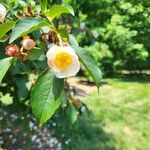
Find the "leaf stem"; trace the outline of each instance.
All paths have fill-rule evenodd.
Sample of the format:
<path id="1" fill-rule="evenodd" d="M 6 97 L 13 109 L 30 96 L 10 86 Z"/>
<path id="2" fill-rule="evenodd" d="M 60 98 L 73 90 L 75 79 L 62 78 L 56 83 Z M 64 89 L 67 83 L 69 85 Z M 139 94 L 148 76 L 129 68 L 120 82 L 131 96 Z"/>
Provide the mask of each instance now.
<path id="1" fill-rule="evenodd" d="M 59 40 L 60 47 L 61 46 L 63 46 L 63 44 L 60 34 L 58 32 L 56 27 L 50 17 L 47 17 L 45 14 L 45 16 L 49 22 L 52 28 L 56 33 Z"/>

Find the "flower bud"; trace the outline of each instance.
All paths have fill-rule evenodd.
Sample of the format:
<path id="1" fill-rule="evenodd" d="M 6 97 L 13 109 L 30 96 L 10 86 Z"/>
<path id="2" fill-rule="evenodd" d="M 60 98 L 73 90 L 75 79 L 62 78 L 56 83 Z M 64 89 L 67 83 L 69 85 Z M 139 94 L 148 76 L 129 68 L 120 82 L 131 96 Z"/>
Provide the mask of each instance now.
<path id="1" fill-rule="evenodd" d="M 19 54 L 19 47 L 16 45 L 11 44 L 9 45 L 5 48 L 6 52 L 7 55 L 11 57 L 14 56 L 18 56 Z"/>
<path id="2" fill-rule="evenodd" d="M 36 43 L 32 38 L 31 40 L 29 36 L 25 36 L 22 42 L 23 49 L 24 48 L 28 50 L 33 49 L 35 47 Z"/>
<path id="3" fill-rule="evenodd" d="M 6 8 L 1 4 L 0 5 L 0 23 L 3 23 L 7 12 Z"/>
<path id="4" fill-rule="evenodd" d="M 41 36 L 41 40 L 45 42 L 47 42 L 49 39 L 49 34 L 47 33 L 43 33 Z"/>
<path id="5" fill-rule="evenodd" d="M 26 61 L 28 57 L 28 54 L 23 52 L 21 52 L 19 56 L 19 59 L 22 61 Z"/>
<path id="6" fill-rule="evenodd" d="M 59 40 L 57 36 L 57 33 L 55 31 L 51 31 L 47 34 L 49 34 L 49 42 L 51 43 L 55 43 L 56 44 Z"/>

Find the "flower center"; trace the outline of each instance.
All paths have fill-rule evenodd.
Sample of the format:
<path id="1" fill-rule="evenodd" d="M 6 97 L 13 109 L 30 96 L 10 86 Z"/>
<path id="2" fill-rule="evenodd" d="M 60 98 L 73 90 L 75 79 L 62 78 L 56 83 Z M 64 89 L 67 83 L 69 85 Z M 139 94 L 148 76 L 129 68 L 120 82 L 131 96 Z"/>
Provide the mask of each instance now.
<path id="1" fill-rule="evenodd" d="M 60 52 L 56 54 L 55 58 L 54 63 L 56 67 L 62 70 L 66 70 L 68 67 L 72 62 L 72 56 L 70 55 L 66 52 Z"/>

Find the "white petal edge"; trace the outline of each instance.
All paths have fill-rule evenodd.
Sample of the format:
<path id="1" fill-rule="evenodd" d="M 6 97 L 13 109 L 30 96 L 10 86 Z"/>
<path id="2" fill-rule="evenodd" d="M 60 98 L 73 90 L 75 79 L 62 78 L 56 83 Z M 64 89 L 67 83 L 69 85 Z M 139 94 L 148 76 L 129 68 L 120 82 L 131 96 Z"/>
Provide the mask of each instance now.
<path id="1" fill-rule="evenodd" d="M 0 21 L 1 23 L 4 22 L 5 17 L 7 13 L 7 11 L 4 5 L 0 4 Z M 1 15 L 2 15 L 2 16 L 1 17 Z"/>

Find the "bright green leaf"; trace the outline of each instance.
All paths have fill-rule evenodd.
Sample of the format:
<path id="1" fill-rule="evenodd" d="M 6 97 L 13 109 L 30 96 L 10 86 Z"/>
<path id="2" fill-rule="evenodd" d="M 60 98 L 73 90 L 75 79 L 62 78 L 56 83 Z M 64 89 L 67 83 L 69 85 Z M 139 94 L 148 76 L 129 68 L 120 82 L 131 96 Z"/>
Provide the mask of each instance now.
<path id="1" fill-rule="evenodd" d="M 2 104 L 7 105 L 9 105 L 13 103 L 13 98 L 10 94 L 10 93 L 5 94 L 7 95 L 0 95 L 1 99 L 0 97 L 0 102 L 1 100 Z"/>
<path id="2" fill-rule="evenodd" d="M 7 21 L 9 22 L 6 22 L 0 25 L 0 38 L 4 37 L 8 31 L 12 29 L 15 24 L 15 22 L 11 21 Z"/>
<path id="3" fill-rule="evenodd" d="M 57 17 L 58 17 L 62 14 L 65 13 L 72 14 L 74 17 L 74 12 L 73 8 L 69 5 L 65 4 L 61 5 L 53 5 L 47 12 L 47 14 L 51 19 L 52 20 Z"/>
<path id="4" fill-rule="evenodd" d="M 3 36 L 0 40 L 0 42 L 5 42 L 10 38 L 8 37 L 10 36 L 7 35 Z"/>
<path id="5" fill-rule="evenodd" d="M 49 23 L 48 23 L 42 19 L 40 18 L 26 17 L 27 18 L 20 19 L 15 26 L 11 34 L 10 41 L 9 43 L 11 43 L 18 38 L 25 35 L 30 33 L 44 26 L 49 26 Z"/>
<path id="6" fill-rule="evenodd" d="M 33 113 L 36 117 L 41 126 L 42 125 L 48 120 L 48 119 L 52 117 L 56 110 L 60 105 L 61 104 L 61 100 L 60 96 L 63 88 L 63 79 L 59 79 L 55 78 L 53 74 L 51 72 L 49 68 L 42 72 L 42 73 L 36 82 L 33 88 L 31 98 L 31 106 Z"/>
<path id="7" fill-rule="evenodd" d="M 12 59 L 13 61 L 12 57 L 8 57 L 10 58 L 5 58 L 1 60 L 0 61 L 0 84 L 1 82 L 9 68 L 12 63 Z"/>
<path id="8" fill-rule="evenodd" d="M 41 0 L 41 8 L 42 12 L 45 12 L 47 9 L 47 0 Z"/>

